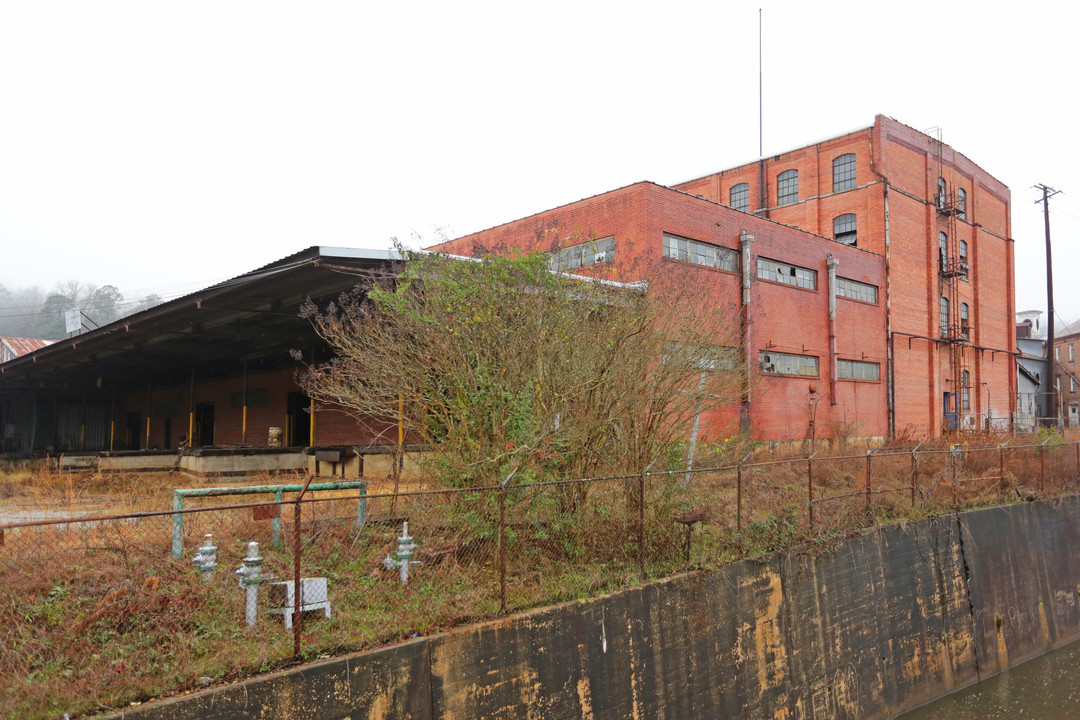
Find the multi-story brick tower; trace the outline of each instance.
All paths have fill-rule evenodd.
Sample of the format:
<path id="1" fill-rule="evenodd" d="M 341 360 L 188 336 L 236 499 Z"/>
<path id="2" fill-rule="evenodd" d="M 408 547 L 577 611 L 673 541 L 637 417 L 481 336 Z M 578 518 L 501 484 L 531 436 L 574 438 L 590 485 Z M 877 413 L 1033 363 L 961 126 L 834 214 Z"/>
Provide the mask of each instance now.
<path id="1" fill-rule="evenodd" d="M 675 185 L 677 189 L 874 252 L 884 256 L 889 434 L 908 429 L 936 434 L 949 430 L 983 427 L 1008 428 L 1016 404 L 1014 245 L 1010 233 L 1010 195 L 1007 187 L 938 138 L 879 115 L 872 126 L 754 162 Z"/>

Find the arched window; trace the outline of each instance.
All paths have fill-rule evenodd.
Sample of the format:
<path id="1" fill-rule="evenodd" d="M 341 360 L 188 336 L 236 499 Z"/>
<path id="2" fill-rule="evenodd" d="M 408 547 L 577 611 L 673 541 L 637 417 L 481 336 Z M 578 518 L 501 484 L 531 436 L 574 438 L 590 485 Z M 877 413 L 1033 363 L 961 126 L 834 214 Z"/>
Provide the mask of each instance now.
<path id="1" fill-rule="evenodd" d="M 946 297 L 941 297 L 940 302 L 940 311 L 939 315 L 940 325 L 940 329 L 942 337 L 949 337 L 949 301 Z"/>
<path id="2" fill-rule="evenodd" d="M 856 215 L 852 213 L 837 216 L 834 220 L 834 239 L 839 242 L 856 247 L 857 241 L 857 228 Z"/>
<path id="3" fill-rule="evenodd" d="M 970 411 L 970 371 L 964 370 L 961 375 L 961 411 Z"/>
<path id="4" fill-rule="evenodd" d="M 960 220 L 966 220 L 966 199 L 967 195 L 965 189 L 961 188 L 957 190 L 957 208 L 958 212 L 957 215 Z"/>
<path id="5" fill-rule="evenodd" d="M 833 192 L 838 192 L 844 190 L 851 189 L 856 187 L 856 158 L 854 153 L 849 153 L 839 156 L 833 160 Z"/>
<path id="6" fill-rule="evenodd" d="M 729 193 L 729 206 L 734 209 L 744 212 L 749 212 L 749 188 L 748 183 L 740 183 L 731 187 Z"/>
<path id="7" fill-rule="evenodd" d="M 777 186 L 777 205 L 781 206 L 798 202 L 798 171 L 793 169 L 782 172 L 778 177 Z"/>
<path id="8" fill-rule="evenodd" d="M 939 232 L 939 266 L 940 270 L 944 271 L 946 267 L 948 258 L 948 239 L 946 233 L 942 232 Z"/>
<path id="9" fill-rule="evenodd" d="M 945 179 L 939 176 L 937 183 L 937 188 L 938 188 L 936 201 L 939 210 L 944 210 L 946 206 L 946 198 L 947 192 Z"/>
<path id="10" fill-rule="evenodd" d="M 961 240 L 959 243 L 959 260 L 961 264 L 962 275 L 961 276 L 963 280 L 968 280 L 968 245 L 966 241 Z"/>
<path id="11" fill-rule="evenodd" d="M 967 303 L 961 303 L 960 312 L 961 332 L 964 340 L 969 340 L 970 330 L 969 311 L 969 307 Z"/>

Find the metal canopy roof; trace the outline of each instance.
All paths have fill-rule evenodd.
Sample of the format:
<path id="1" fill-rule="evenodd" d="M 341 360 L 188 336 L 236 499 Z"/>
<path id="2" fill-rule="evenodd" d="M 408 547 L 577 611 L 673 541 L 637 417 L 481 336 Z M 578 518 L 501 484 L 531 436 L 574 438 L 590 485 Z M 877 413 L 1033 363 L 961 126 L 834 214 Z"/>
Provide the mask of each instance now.
<path id="1" fill-rule="evenodd" d="M 291 349 L 325 356 L 325 348 L 308 321 L 298 317 L 299 306 L 308 298 L 322 305 L 358 283 L 357 273 L 388 266 L 398 256 L 394 251 L 312 247 L 248 273 L 33 352 L 0 365 L 0 392 L 21 390 L 52 391 L 62 394 L 93 392 L 115 387 L 131 389 L 187 384 L 193 370 L 198 381 L 234 374 L 245 360 L 252 372 L 297 364 L 290 356 Z"/>

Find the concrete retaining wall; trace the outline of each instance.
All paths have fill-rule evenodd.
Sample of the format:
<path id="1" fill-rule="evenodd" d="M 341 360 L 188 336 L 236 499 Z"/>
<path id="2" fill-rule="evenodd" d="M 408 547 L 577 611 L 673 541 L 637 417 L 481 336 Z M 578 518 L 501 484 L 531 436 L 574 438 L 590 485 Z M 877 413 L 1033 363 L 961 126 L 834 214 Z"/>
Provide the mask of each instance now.
<path id="1" fill-rule="evenodd" d="M 543 720 L 599 720 L 715 718 L 762 719 L 884 718 L 1080 636 L 1080 552 L 1080 499 L 1068 499 L 985 510 L 883 528 L 821 548 L 800 548 L 595 599 L 547 608 L 140 708 L 116 716 L 144 720 L 284 720 L 473 720 L 484 718 Z"/>

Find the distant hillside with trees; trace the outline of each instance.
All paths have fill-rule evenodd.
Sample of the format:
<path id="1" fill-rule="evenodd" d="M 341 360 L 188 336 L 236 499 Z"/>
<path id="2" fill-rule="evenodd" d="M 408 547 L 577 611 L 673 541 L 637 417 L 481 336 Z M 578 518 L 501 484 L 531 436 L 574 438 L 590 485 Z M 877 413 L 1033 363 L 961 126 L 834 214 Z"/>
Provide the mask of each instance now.
<path id="1" fill-rule="evenodd" d="M 124 317 L 150 308 L 161 303 L 163 298 L 154 293 L 127 302 L 119 288 L 111 284 L 101 285 L 70 280 L 57 284 L 48 292 L 37 286 L 13 289 L 0 285 L 0 335 L 57 340 L 67 337 L 65 313 L 70 310 L 78 310 L 86 317 L 89 327 L 102 326 Z"/>

